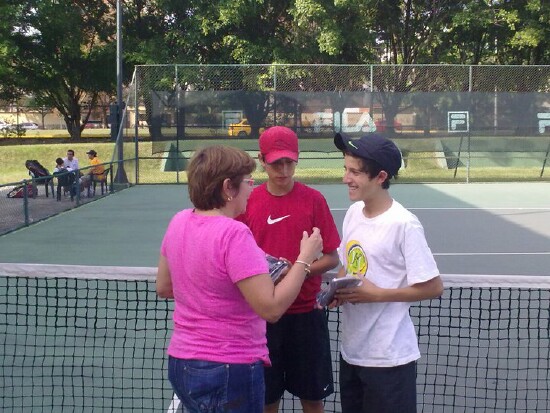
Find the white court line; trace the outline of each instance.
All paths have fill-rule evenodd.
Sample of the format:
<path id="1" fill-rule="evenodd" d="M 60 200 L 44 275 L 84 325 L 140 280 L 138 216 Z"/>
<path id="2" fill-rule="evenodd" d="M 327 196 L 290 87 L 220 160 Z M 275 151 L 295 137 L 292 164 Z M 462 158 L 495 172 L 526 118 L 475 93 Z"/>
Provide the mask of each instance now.
<path id="1" fill-rule="evenodd" d="M 404 207 L 408 210 L 503 210 L 524 211 L 522 210 L 531 211 L 550 211 L 550 207 Z M 350 208 L 330 208 L 331 211 L 346 211 Z"/>
<path id="2" fill-rule="evenodd" d="M 537 211 L 550 211 L 550 208 L 546 207 L 481 207 L 477 207 L 472 207 L 411 207 L 406 209 L 415 210 L 516 210 L 521 211 L 525 210 L 530 211 L 530 210 Z"/>
<path id="3" fill-rule="evenodd" d="M 180 401 L 176 394 L 174 392 L 173 398 L 168 408 L 167 413 L 177 413 L 180 406 Z"/>
<path id="4" fill-rule="evenodd" d="M 434 256 L 490 256 L 511 255 L 550 255 L 550 252 L 485 252 L 473 252 L 469 253 L 433 253 Z"/>

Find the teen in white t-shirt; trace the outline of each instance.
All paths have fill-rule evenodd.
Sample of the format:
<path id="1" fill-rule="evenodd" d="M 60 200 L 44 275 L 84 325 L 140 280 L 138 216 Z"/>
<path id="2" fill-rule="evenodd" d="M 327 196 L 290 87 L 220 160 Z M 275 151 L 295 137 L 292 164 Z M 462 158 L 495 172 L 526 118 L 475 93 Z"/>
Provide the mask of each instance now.
<path id="1" fill-rule="evenodd" d="M 344 219 L 339 255 L 342 266 L 338 276 L 350 275 L 361 278 L 363 282 L 359 287 L 339 290 L 330 307 L 342 305 L 342 333 L 340 375 L 340 393 L 343 413 L 359 413 L 369 411 L 411 413 L 416 412 L 416 361 L 420 356 L 415 329 L 409 314 L 409 303 L 441 296 L 443 288 L 436 263 L 426 241 L 422 226 L 416 217 L 391 197 L 388 191 L 390 178 L 396 176 L 401 165 L 401 155 L 394 143 L 374 133 L 355 140 L 338 133 L 334 140 L 336 146 L 344 152 L 344 182 L 348 187 L 349 200 L 356 201 L 348 210 Z"/>

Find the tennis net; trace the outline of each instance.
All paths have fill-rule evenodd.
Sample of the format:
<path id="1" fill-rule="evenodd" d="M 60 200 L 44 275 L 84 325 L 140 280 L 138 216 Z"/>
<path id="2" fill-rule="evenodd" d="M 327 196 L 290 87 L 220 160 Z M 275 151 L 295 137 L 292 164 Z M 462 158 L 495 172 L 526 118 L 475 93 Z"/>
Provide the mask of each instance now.
<path id="1" fill-rule="evenodd" d="M 2 360 L 0 375 L 0 410 L 4 412 L 122 412 L 181 411 L 166 378 L 166 360 L 165 351 L 171 328 L 172 302 L 155 297 L 154 268 L 93 267 L 75 266 L 0 264 L 0 349 Z M 549 339 L 550 277 L 445 275 L 446 290 L 442 298 L 416 304 L 410 309 L 418 332 L 422 356 L 417 367 L 419 412 L 550 412 L 549 379 L 550 344 Z M 328 313 L 337 392 L 326 400 L 325 412 L 339 412 L 338 379 L 338 334 L 339 312 L 331 309 Z M 301 411 L 298 402 L 286 396 L 281 405 L 282 412 Z"/>

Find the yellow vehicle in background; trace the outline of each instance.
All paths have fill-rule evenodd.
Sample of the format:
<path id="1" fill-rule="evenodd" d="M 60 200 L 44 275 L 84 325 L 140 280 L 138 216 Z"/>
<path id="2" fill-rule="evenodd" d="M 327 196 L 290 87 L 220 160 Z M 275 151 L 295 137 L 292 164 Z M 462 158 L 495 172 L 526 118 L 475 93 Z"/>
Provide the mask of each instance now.
<path id="1" fill-rule="evenodd" d="M 248 137 L 251 133 L 251 126 L 247 119 L 242 119 L 240 122 L 236 123 L 229 124 L 228 129 L 228 135 L 232 137 Z M 264 130 L 264 128 L 260 128 L 259 133 L 261 134 Z"/>

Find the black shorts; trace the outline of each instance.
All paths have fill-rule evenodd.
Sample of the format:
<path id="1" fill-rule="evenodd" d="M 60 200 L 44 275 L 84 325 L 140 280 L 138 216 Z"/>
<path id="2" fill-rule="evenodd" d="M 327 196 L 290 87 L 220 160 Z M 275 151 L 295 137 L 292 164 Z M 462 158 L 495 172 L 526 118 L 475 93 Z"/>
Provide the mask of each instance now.
<path id="1" fill-rule="evenodd" d="M 340 357 L 340 394 L 342 413 L 416 413 L 416 361 L 404 365 L 392 367 L 367 367 L 351 365 Z"/>
<path id="2" fill-rule="evenodd" d="M 270 358 L 273 366 L 265 369 L 266 399 L 266 404 L 276 403 L 283 395 L 286 390 L 300 399 L 316 401 L 324 399 L 334 392 L 330 346 L 327 318 L 324 310 L 316 310 L 307 313 L 293 314 L 286 314 L 275 324 L 267 324 L 267 338 Z"/>

